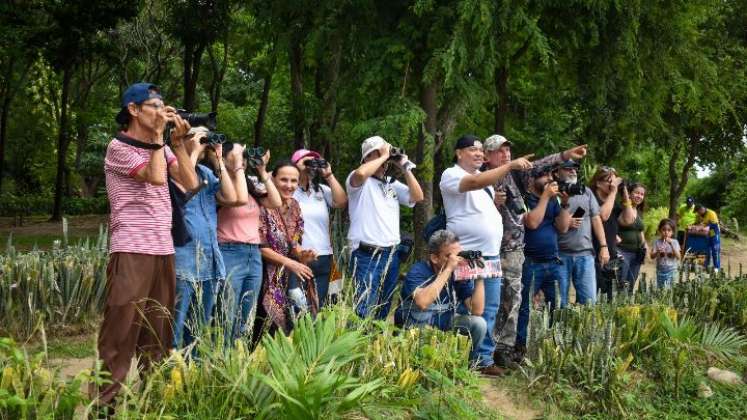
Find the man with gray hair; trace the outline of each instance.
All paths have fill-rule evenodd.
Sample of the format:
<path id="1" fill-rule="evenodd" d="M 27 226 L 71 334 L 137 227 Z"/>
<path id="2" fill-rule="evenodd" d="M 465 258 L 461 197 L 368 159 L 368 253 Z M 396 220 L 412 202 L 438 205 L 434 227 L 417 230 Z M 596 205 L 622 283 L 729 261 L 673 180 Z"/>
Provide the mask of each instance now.
<path id="1" fill-rule="evenodd" d="M 402 305 L 396 311 L 395 322 L 406 327 L 418 327 L 431 326 L 444 330 L 454 329 L 470 336 L 472 340 L 472 348 L 469 359 L 474 362 L 477 357 L 477 347 L 485 336 L 487 325 L 481 315 L 484 309 L 484 284 L 481 278 L 474 280 L 458 280 L 454 274 L 458 266 L 467 262 L 458 254 L 463 250 L 458 238 L 453 232 L 446 230 L 438 230 L 428 240 L 428 260 L 415 263 L 407 274 L 401 292 Z"/>
<path id="2" fill-rule="evenodd" d="M 493 333 L 495 335 L 496 349 L 494 356 L 495 363 L 502 367 L 514 366 L 519 357 L 514 354 L 523 354 L 522 348 L 516 353 L 514 348 L 517 334 L 517 325 L 521 301 L 522 267 L 524 263 L 524 243 L 525 229 L 523 219 L 528 211 L 523 195 L 528 189 L 529 171 L 512 170 L 508 175 L 500 178 L 494 186 L 496 195 L 495 202 L 502 217 L 503 225 L 503 233 L 500 252 L 503 275 L 500 308 Z M 483 170 L 495 169 L 512 161 L 511 149 L 512 143 L 498 133 L 486 138 L 484 145 L 485 159 Z M 581 145 L 537 160 L 532 164 L 538 168 L 562 162 L 567 159 L 582 159 L 586 154 L 586 145 Z"/>

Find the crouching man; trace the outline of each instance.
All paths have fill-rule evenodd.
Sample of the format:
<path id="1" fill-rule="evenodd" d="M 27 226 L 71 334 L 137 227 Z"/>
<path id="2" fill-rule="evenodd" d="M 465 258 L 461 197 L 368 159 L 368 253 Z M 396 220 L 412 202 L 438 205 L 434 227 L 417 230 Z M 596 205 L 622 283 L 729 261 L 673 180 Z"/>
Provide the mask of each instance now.
<path id="1" fill-rule="evenodd" d="M 454 275 L 457 266 L 466 263 L 458 254 L 463 250 L 455 234 L 447 230 L 439 230 L 432 235 L 428 243 L 428 260 L 415 263 L 407 274 L 401 291 L 402 303 L 395 315 L 395 322 L 406 327 L 421 327 L 429 325 L 442 330 L 456 330 L 471 337 L 472 345 L 469 361 L 475 361 L 477 356 L 477 348 L 485 336 L 487 328 L 486 321 L 481 317 L 484 307 L 484 285 L 482 279 L 457 281 Z"/>

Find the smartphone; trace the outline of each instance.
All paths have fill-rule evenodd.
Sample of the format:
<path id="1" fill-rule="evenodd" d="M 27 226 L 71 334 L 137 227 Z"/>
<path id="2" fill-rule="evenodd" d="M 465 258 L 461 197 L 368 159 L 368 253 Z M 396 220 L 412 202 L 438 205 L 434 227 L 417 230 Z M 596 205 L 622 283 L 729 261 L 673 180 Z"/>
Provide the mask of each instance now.
<path id="1" fill-rule="evenodd" d="M 586 211 L 582 208 L 580 207 L 576 209 L 576 211 L 572 214 L 572 218 L 580 218 L 584 216 L 585 212 Z"/>

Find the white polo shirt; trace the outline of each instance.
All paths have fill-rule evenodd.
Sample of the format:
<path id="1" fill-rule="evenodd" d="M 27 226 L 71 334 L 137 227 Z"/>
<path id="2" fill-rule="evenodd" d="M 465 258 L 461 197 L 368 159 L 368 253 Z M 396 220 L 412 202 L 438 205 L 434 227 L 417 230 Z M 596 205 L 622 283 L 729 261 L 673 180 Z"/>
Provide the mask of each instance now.
<path id="1" fill-rule="evenodd" d="M 315 250 L 318 255 L 331 255 L 333 252 L 330 236 L 329 221 L 329 210 L 333 202 L 331 189 L 326 185 L 320 185 L 320 191 L 316 192 L 311 185 L 308 191 L 304 191 L 300 187 L 296 189 L 293 196 L 299 204 L 301 209 L 301 213 L 304 223 L 304 231 L 301 242 L 302 248 Z"/>
<path id="2" fill-rule="evenodd" d="M 458 236 L 463 249 L 468 250 L 481 251 L 484 256 L 496 256 L 500 255 L 500 249 L 503 232 L 502 218 L 493 201 L 494 191 L 492 186 L 488 187 L 490 194 L 484 189 L 459 193 L 459 185 L 462 178 L 468 174 L 464 169 L 456 165 L 445 170 L 441 176 L 440 186 L 447 222 L 447 228 Z"/>
<path id="3" fill-rule="evenodd" d="M 400 205 L 414 207 L 415 203 L 411 203 L 409 188 L 399 181 L 385 182 L 370 176 L 360 187 L 353 187 L 350 183 L 352 173 L 346 178 L 346 184 L 350 222 L 348 237 L 352 250 L 356 249 L 361 242 L 370 245 L 385 247 L 397 245 L 400 241 Z"/>

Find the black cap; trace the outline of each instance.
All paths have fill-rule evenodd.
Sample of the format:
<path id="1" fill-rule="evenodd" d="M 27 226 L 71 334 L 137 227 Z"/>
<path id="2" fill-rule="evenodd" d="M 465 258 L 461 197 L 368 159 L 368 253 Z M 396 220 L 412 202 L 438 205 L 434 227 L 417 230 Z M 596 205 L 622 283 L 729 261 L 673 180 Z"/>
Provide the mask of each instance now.
<path id="1" fill-rule="evenodd" d="M 577 169 L 581 166 L 580 165 L 579 163 L 571 159 L 569 159 L 564 161 L 558 165 L 558 168 L 573 168 Z"/>
<path id="2" fill-rule="evenodd" d="M 455 150 L 457 150 L 474 146 L 476 142 L 480 142 L 480 139 L 476 136 L 470 134 L 466 134 L 458 139 L 455 145 Z"/>

